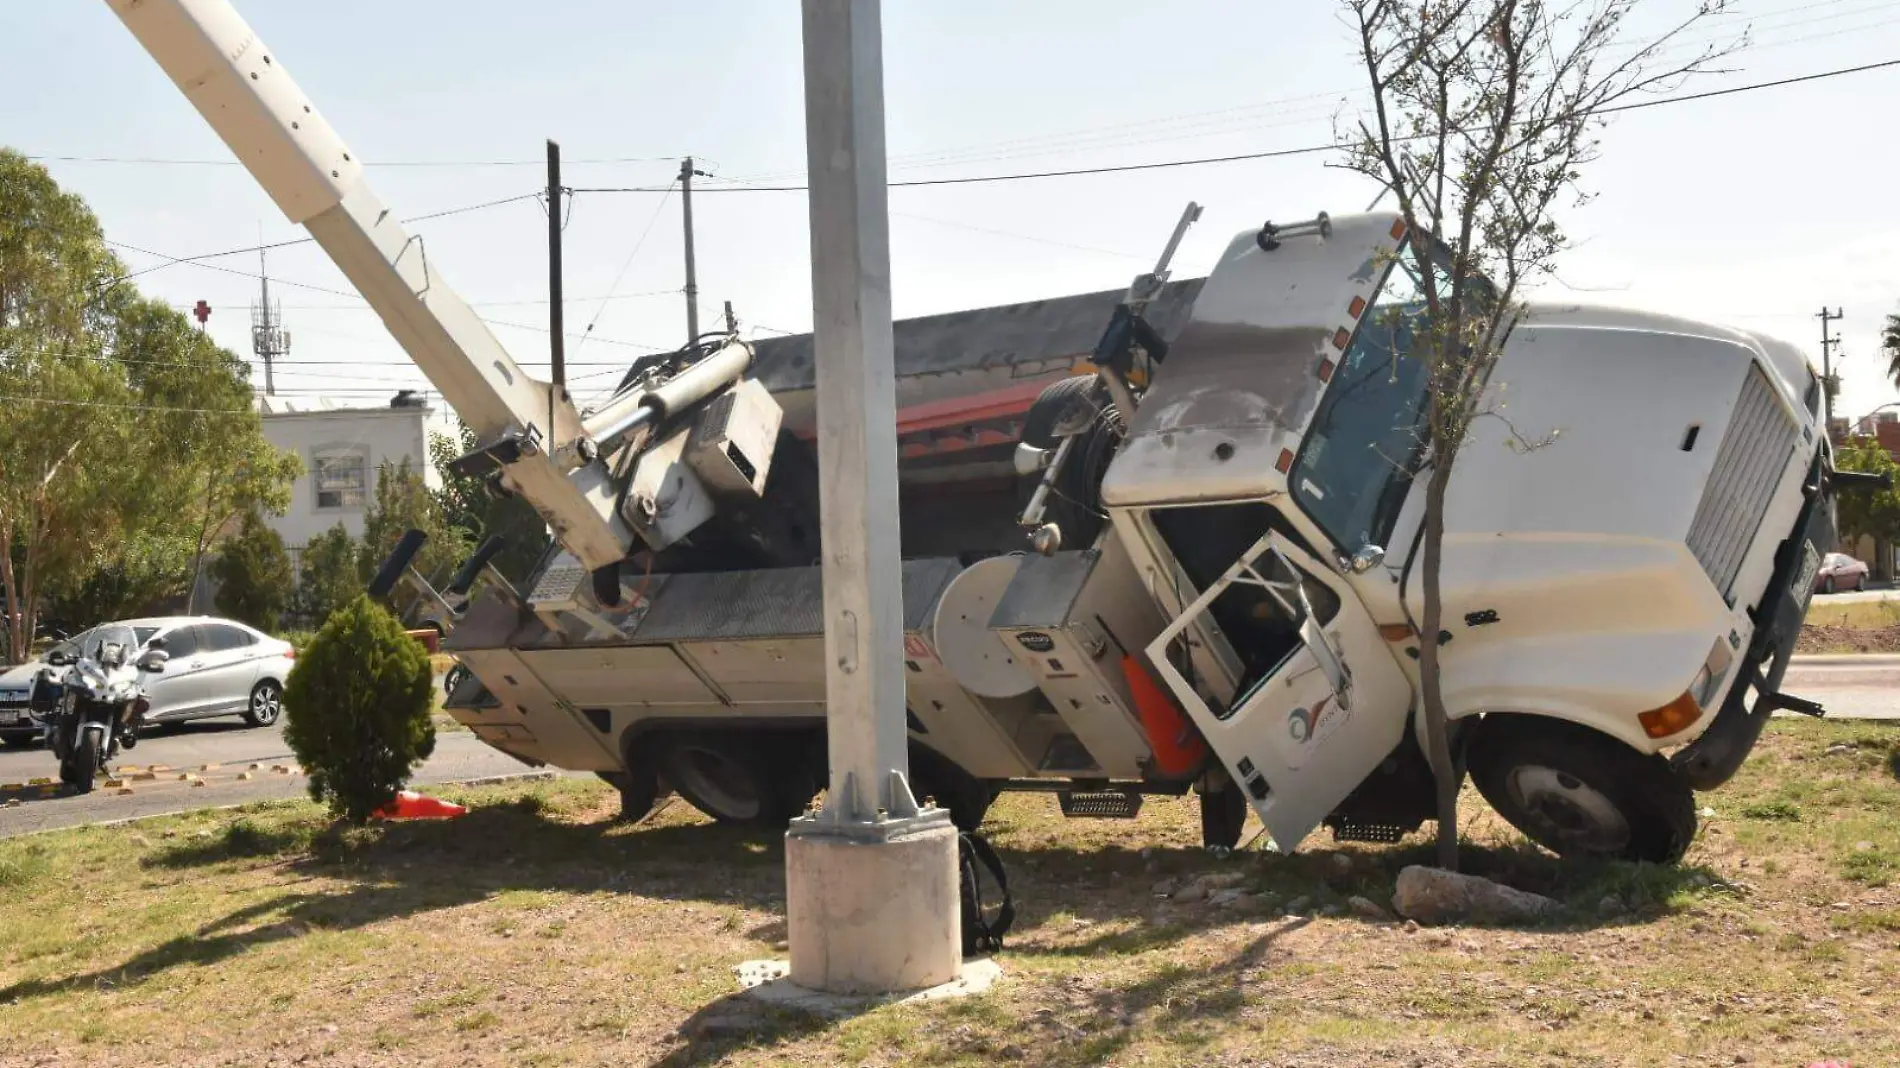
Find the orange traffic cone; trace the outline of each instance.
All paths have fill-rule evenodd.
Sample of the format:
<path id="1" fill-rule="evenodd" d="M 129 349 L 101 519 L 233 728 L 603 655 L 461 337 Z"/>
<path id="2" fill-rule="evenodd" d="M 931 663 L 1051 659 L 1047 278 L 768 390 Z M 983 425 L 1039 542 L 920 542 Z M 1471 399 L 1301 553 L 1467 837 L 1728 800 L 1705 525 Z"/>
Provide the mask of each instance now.
<path id="1" fill-rule="evenodd" d="M 467 813 L 468 809 L 464 806 L 425 796 L 413 791 L 401 791 L 393 804 L 375 812 L 374 816 L 383 819 L 442 819 L 458 817 Z"/>

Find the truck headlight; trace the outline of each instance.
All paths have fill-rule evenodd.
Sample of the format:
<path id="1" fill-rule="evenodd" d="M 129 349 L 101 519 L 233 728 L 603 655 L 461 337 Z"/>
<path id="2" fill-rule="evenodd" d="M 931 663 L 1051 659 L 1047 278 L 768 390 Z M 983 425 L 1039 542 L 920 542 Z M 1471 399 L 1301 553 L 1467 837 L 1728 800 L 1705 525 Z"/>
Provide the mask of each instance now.
<path id="1" fill-rule="evenodd" d="M 1718 680 L 1709 666 L 1705 664 L 1688 690 L 1700 708 L 1706 709 L 1709 705 Z"/>

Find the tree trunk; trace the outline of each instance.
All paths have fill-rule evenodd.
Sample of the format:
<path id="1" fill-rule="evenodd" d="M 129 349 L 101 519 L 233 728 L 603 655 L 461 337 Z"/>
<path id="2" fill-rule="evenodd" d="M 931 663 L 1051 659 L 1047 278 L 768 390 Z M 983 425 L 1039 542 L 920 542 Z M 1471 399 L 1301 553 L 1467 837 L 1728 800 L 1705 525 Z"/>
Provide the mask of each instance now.
<path id="1" fill-rule="evenodd" d="M 1457 801 L 1462 779 L 1454 766 L 1449 745 L 1447 711 L 1443 699 L 1439 652 L 1439 636 L 1443 628 L 1440 575 L 1444 529 L 1444 501 L 1451 471 L 1451 450 L 1437 448 L 1425 497 L 1422 581 L 1424 586 L 1420 641 L 1421 686 L 1426 730 L 1426 754 L 1435 780 L 1438 867 L 1456 871 L 1459 859 Z"/>
<path id="2" fill-rule="evenodd" d="M 200 534 L 197 540 L 187 603 L 186 615 L 197 615 L 197 604 L 196 600 L 201 580 L 203 561 L 211 528 L 212 500 L 215 489 L 215 472 L 207 471 L 207 494 Z"/>
<path id="3" fill-rule="evenodd" d="M 31 639 L 23 639 L 22 632 L 25 622 L 20 607 L 19 593 L 12 564 L 12 552 L 13 542 L 10 522 L 0 515 L 0 582 L 4 583 L 6 591 L 5 604 L 8 644 L 8 658 L 16 664 L 27 660 L 27 649 Z"/>

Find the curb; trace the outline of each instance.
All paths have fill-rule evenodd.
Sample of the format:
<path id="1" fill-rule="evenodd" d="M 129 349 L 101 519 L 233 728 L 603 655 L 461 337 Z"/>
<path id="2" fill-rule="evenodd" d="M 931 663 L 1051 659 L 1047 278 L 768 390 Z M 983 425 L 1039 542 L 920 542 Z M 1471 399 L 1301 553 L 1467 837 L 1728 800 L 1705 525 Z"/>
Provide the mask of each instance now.
<path id="1" fill-rule="evenodd" d="M 191 806 L 134 816 L 26 831 L 6 837 L 17 839 L 43 834 L 99 827 L 117 827 L 148 820 L 193 813 L 206 812 L 232 811 L 258 804 L 307 799 L 307 794 L 297 798 L 266 798 L 217 806 Z M 431 787 L 453 786 L 462 787 L 496 785 L 510 782 L 552 780 L 560 777 L 557 773 L 548 771 L 533 771 L 455 780 L 447 780 L 426 784 Z"/>

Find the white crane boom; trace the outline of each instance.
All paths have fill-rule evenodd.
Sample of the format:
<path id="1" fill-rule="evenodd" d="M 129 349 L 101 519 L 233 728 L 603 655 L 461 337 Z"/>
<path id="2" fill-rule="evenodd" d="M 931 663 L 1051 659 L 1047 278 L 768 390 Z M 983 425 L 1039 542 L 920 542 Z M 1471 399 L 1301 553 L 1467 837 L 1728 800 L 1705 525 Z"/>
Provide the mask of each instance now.
<path id="1" fill-rule="evenodd" d="M 618 512 L 619 492 L 605 463 L 596 458 L 577 411 L 566 396 L 551 397 L 552 386 L 529 378 L 430 262 L 423 240 L 408 234 L 365 181 L 361 164 L 228 0 L 106 0 L 121 20 L 294 224 L 303 225 L 383 320 L 387 328 L 450 405 L 501 462 L 503 484 L 532 503 L 563 545 L 591 570 L 614 565 L 626 557 L 637 534 Z"/>

